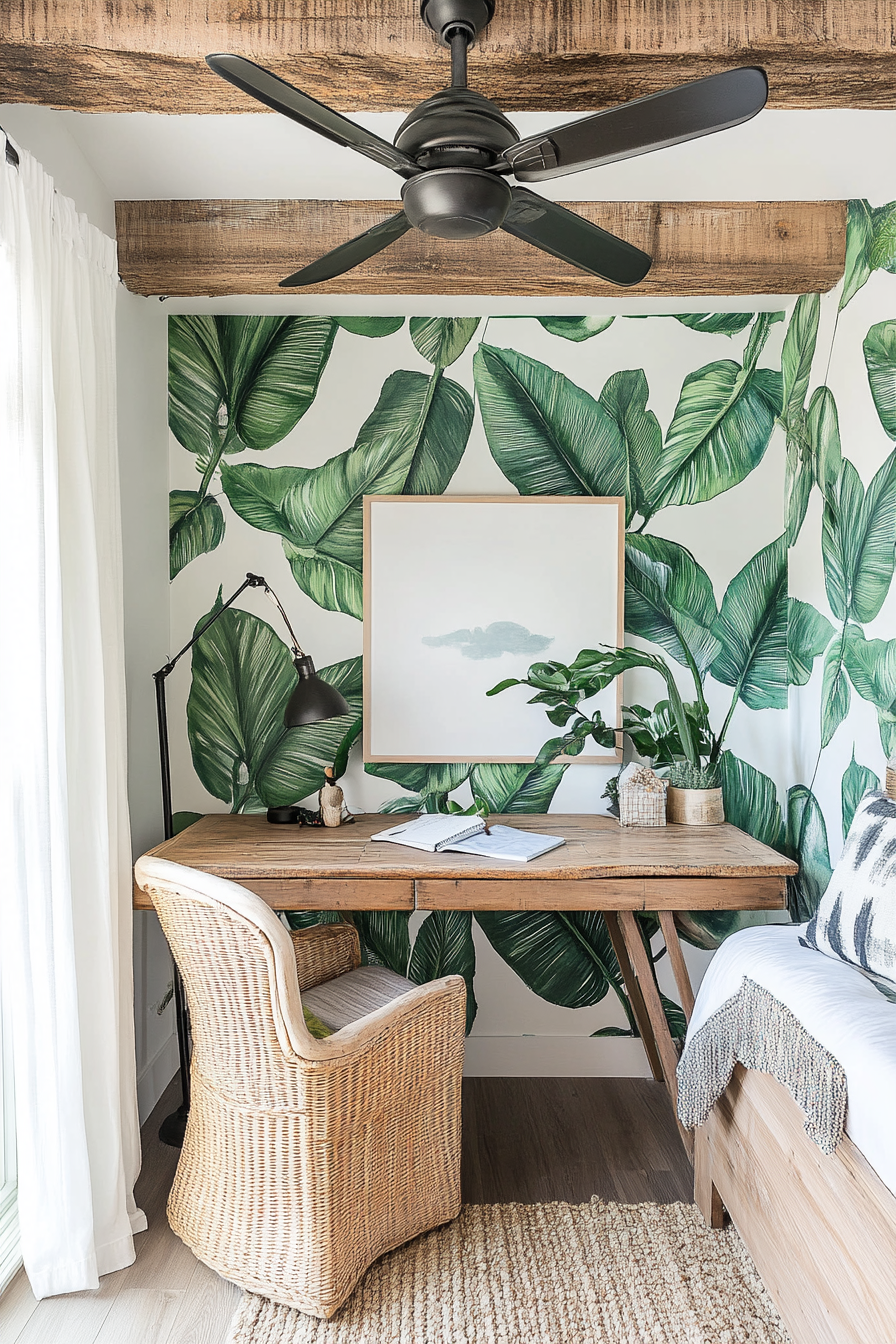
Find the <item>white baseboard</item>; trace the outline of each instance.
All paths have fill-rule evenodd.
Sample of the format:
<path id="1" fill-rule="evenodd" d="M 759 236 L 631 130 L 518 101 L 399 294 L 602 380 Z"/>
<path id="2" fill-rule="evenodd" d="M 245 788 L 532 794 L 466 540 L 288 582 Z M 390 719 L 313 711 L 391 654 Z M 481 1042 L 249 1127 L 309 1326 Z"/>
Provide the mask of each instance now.
<path id="1" fill-rule="evenodd" d="M 179 1068 L 179 1054 L 176 1034 L 172 1033 L 166 1040 L 153 1058 L 138 1075 L 137 1091 L 139 1122 L 143 1124 L 157 1103 L 171 1079 Z"/>
<path id="2" fill-rule="evenodd" d="M 587 1036 L 473 1036 L 466 1040 L 464 1075 L 470 1077 L 652 1077 L 641 1041 L 629 1038 L 594 1038 Z"/>

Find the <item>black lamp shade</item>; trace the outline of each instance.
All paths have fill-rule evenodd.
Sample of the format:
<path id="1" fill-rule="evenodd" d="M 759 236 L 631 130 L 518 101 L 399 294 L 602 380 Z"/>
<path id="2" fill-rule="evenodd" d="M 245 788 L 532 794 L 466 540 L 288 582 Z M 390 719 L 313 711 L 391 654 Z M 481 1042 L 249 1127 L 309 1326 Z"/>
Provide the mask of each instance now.
<path id="1" fill-rule="evenodd" d="M 288 701 L 284 715 L 285 727 L 292 728 L 317 722 L 351 712 L 349 706 L 339 691 L 324 681 L 317 675 L 312 658 L 307 655 L 294 660 L 299 680 Z"/>

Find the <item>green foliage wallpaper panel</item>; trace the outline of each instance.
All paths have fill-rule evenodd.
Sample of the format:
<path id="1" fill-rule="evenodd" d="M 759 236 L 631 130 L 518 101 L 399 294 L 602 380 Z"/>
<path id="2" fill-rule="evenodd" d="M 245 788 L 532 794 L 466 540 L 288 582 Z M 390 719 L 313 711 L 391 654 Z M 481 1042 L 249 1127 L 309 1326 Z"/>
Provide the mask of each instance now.
<path id="1" fill-rule="evenodd" d="M 885 756 L 896 748 L 896 648 L 891 591 L 896 547 L 896 322 L 896 206 L 850 202 L 847 274 L 838 293 L 802 297 L 785 312 L 523 318 L 178 316 L 169 321 L 169 421 L 172 434 L 170 565 L 175 643 L 236 587 L 247 569 L 266 573 L 327 680 L 340 687 L 351 709 L 345 717 L 286 733 L 279 715 L 294 676 L 280 626 L 247 609 L 228 611 L 196 647 L 185 719 L 193 772 L 176 762 L 175 794 L 194 805 L 183 824 L 203 810 L 253 811 L 310 797 L 339 751 L 348 752 L 361 731 L 362 495 L 440 493 L 622 495 L 626 500 L 625 637 L 651 657 L 625 677 L 631 739 L 645 755 L 671 760 L 677 729 L 713 734 L 728 819 L 801 862 L 790 893 L 790 916 L 803 921 L 815 908 L 859 798 L 881 778 Z M 538 664 L 546 681 L 530 680 L 546 709 L 544 762 L 531 765 L 370 765 L 365 775 L 355 753 L 344 786 L 354 810 L 442 810 L 484 801 L 493 812 L 604 810 L 607 769 L 552 761 L 563 716 L 562 665 Z M 597 914 L 521 912 L 476 915 L 479 933 L 531 991 L 553 1005 L 590 1010 L 612 992 L 616 1022 L 590 1034 L 635 1034 L 607 931 Z M 433 912 L 412 932 L 407 913 L 357 912 L 364 954 L 420 981 L 458 971 L 469 983 L 469 1026 L 476 1015 L 474 930 L 470 914 Z M 755 916 L 699 913 L 683 920 L 685 936 L 708 949 Z M 495 682 L 525 680 L 529 656 L 496 658 Z M 648 669 L 660 659 L 672 669 L 672 681 Z M 680 1030 L 681 1011 L 669 1000 L 666 1011 Z M 643 916 L 645 939 L 656 922 Z"/>

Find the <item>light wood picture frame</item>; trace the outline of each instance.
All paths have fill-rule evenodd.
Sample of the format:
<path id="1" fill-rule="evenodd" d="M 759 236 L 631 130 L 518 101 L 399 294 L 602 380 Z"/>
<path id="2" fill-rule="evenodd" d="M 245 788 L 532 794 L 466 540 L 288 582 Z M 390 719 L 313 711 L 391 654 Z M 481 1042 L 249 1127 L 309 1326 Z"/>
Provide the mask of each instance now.
<path id="1" fill-rule="evenodd" d="M 490 699 L 485 692 L 507 677 L 525 677 L 529 666 L 540 659 L 569 663 L 581 649 L 623 643 L 625 500 L 619 497 L 565 496 L 415 496 L 373 495 L 364 497 L 364 708 L 363 757 L 368 762 L 532 762 L 546 739 L 561 732 L 547 721 L 542 705 L 529 705 L 526 688 L 512 688 Z M 607 724 L 620 724 L 622 687 L 620 678 L 586 705 L 585 713 L 600 707 Z M 573 763 L 617 764 L 621 751 L 585 751 Z"/>

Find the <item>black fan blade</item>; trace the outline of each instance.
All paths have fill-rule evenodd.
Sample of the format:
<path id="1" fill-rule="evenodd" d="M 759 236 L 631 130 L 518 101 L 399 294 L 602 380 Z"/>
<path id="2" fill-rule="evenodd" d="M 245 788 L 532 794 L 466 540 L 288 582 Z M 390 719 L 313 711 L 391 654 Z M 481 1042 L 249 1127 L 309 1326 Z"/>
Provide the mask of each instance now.
<path id="1" fill-rule="evenodd" d="M 580 171 L 657 150 L 729 128 L 748 120 L 764 108 L 769 88 L 764 71 L 755 67 L 741 67 L 633 101 L 541 134 L 524 139 L 503 152 L 519 181 L 538 181 Z"/>
<path id="2" fill-rule="evenodd" d="M 512 203 L 502 226 L 504 230 L 564 261 L 616 285 L 627 286 L 636 284 L 645 277 L 652 263 L 652 257 L 563 207 L 523 188 L 515 187 L 512 191 Z"/>
<path id="3" fill-rule="evenodd" d="M 280 282 L 280 287 L 302 286 L 322 283 L 346 272 L 384 249 L 403 235 L 412 227 L 404 212 L 400 212 L 394 216 L 376 225 Z"/>
<path id="4" fill-rule="evenodd" d="M 207 56 L 206 61 L 213 71 L 238 88 L 274 110 L 344 147 L 352 148 L 407 178 L 421 171 L 415 161 L 386 141 L 297 89 L 257 64 L 237 55 L 222 53 Z"/>

